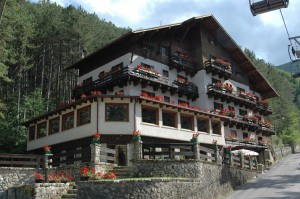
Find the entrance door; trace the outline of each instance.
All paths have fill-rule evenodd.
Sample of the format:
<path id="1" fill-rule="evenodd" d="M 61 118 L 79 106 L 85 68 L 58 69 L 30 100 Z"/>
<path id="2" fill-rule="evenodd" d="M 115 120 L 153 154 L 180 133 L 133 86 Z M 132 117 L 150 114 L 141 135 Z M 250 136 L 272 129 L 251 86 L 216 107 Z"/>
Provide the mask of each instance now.
<path id="1" fill-rule="evenodd" d="M 126 166 L 127 164 L 126 160 L 127 154 L 127 146 L 125 145 L 116 145 L 116 161 L 117 161 L 116 163 L 120 166 Z"/>

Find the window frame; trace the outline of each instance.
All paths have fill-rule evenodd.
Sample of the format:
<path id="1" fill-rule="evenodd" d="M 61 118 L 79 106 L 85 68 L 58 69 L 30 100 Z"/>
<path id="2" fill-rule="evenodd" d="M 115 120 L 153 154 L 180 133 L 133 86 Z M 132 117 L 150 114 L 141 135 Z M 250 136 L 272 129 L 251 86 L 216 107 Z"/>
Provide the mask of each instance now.
<path id="1" fill-rule="evenodd" d="M 155 107 L 148 106 L 142 105 L 141 110 L 141 118 L 143 123 L 158 125 L 159 125 L 159 108 Z M 142 115 L 143 109 L 153 110 L 155 111 L 156 119 L 155 123 L 151 123 L 143 121 L 143 113 Z"/>
<path id="2" fill-rule="evenodd" d="M 180 119 L 181 129 L 194 131 L 195 130 L 194 119 L 194 115 L 184 114 L 180 113 Z M 187 128 L 182 128 L 182 117 L 191 118 L 191 129 Z"/>
<path id="3" fill-rule="evenodd" d="M 48 131 L 48 135 L 52 135 L 60 132 L 60 116 L 58 116 L 49 120 Z M 56 121 L 58 118 L 58 125 L 59 129 L 58 127 L 58 132 L 51 133 L 51 129 L 53 125 L 52 123 L 55 119 Z"/>
<path id="4" fill-rule="evenodd" d="M 36 138 L 38 139 L 44 137 L 48 136 L 47 135 L 47 121 L 43 121 L 45 122 L 42 122 L 38 124 L 37 125 L 37 134 Z M 45 123 L 45 131 L 46 131 L 44 136 L 40 136 L 40 134 L 41 126 L 44 125 Z"/>
<path id="5" fill-rule="evenodd" d="M 90 105 L 77 109 L 77 120 L 76 122 L 77 126 L 76 124 L 77 128 L 79 126 L 85 125 L 91 123 L 91 105 Z M 80 112 L 87 110 L 88 108 L 90 113 L 89 117 L 90 115 L 89 122 L 82 124 L 81 125 Z"/>
<path id="6" fill-rule="evenodd" d="M 209 118 L 198 117 L 196 118 L 197 122 L 197 131 L 202 132 L 208 133 L 209 134 L 210 133 Z M 206 131 L 199 131 L 198 124 L 198 120 L 206 121 L 206 125 L 207 125 Z"/>
<path id="7" fill-rule="evenodd" d="M 162 109 L 162 126 L 166 127 L 177 128 L 178 128 L 178 113 L 177 112 L 164 109 Z M 175 126 L 172 126 L 164 125 L 164 119 L 163 114 L 166 113 L 175 114 Z"/>
<path id="8" fill-rule="evenodd" d="M 28 141 L 31 141 L 36 139 L 36 125 L 32 125 L 34 126 L 29 126 L 28 129 Z M 30 137 L 31 133 L 31 129 L 33 129 L 34 127 L 34 132 L 33 139 L 31 139 L 31 135 Z"/>
<path id="9" fill-rule="evenodd" d="M 129 103 L 105 103 L 105 122 L 130 122 L 129 119 Z M 127 110 L 126 117 L 126 121 L 114 121 L 108 120 L 107 116 L 108 118 L 107 110 L 107 106 L 111 106 L 113 105 L 117 106 L 121 106 L 125 105 L 126 107 L 126 112 Z"/>
<path id="10" fill-rule="evenodd" d="M 75 115 L 74 111 L 72 111 L 63 115 L 62 116 L 62 122 L 61 120 L 62 127 L 61 131 L 63 131 L 71 129 L 75 127 L 75 123 L 74 125 L 75 121 Z M 65 118 L 71 115 L 72 115 L 73 115 L 73 127 L 69 128 L 66 129 L 65 126 Z"/>
<path id="11" fill-rule="evenodd" d="M 217 135 L 222 135 L 221 128 L 221 122 L 216 120 L 211 120 L 212 134 Z M 214 132 L 213 123 L 217 123 L 219 126 L 218 130 L 219 132 L 220 133 L 216 133 Z"/>

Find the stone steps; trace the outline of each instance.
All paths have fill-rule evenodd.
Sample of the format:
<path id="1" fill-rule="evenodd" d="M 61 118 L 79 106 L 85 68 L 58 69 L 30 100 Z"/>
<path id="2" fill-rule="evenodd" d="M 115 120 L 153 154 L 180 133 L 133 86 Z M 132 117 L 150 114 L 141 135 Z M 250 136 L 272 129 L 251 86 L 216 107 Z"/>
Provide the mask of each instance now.
<path id="1" fill-rule="evenodd" d="M 75 185 L 70 185 L 70 188 L 67 192 L 67 194 L 65 194 L 60 198 L 63 199 L 76 199 L 77 193 L 77 186 Z"/>
<path id="2" fill-rule="evenodd" d="M 118 179 L 130 178 L 131 176 L 131 172 L 129 167 L 123 166 L 118 166 L 113 168 L 113 172 L 115 172 Z"/>

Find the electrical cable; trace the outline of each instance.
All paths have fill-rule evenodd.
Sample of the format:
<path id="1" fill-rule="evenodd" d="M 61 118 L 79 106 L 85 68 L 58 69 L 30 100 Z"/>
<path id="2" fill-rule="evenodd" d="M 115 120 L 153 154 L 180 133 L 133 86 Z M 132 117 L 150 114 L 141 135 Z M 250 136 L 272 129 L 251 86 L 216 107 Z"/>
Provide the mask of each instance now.
<path id="1" fill-rule="evenodd" d="M 286 23 L 282 13 L 281 8 L 280 10 L 281 16 L 284 23 L 285 28 L 288 36 L 289 41 L 290 41 L 290 45 L 292 46 L 291 40 L 290 40 L 290 36 L 288 31 Z"/>

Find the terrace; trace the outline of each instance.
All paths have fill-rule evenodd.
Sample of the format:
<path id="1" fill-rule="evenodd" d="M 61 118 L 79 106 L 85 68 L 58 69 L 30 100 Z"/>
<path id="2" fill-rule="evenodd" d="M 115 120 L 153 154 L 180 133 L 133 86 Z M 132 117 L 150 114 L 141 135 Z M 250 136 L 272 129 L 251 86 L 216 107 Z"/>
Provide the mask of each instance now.
<path id="1" fill-rule="evenodd" d="M 160 89 L 164 93 L 170 90 L 171 96 L 177 93 L 180 97 L 184 95 L 193 100 L 199 97 L 198 91 L 198 87 L 194 85 L 194 84 L 190 82 L 187 84 L 182 84 L 175 81 L 173 82 L 166 77 L 162 77 L 159 72 L 152 69 L 149 69 L 137 66 L 138 67 L 127 66 L 114 71 L 110 71 L 107 73 L 102 75 L 96 80 L 92 82 L 82 85 L 76 87 L 73 91 L 73 98 L 79 99 L 82 94 L 89 95 L 93 91 L 100 91 L 105 94 L 107 90 L 112 91 L 114 86 L 118 86 L 122 87 L 127 85 L 128 82 L 133 82 L 134 86 L 141 84 L 143 89 L 147 86 L 152 86 L 154 91 Z"/>
<path id="2" fill-rule="evenodd" d="M 171 56 L 170 57 L 169 63 L 170 69 L 176 68 L 178 72 L 183 71 L 187 74 L 191 75 L 189 76 L 194 76 L 197 72 L 195 59 L 189 55 L 185 54 L 181 52 L 178 51 Z"/>

